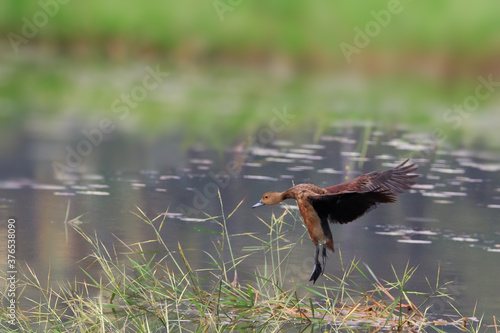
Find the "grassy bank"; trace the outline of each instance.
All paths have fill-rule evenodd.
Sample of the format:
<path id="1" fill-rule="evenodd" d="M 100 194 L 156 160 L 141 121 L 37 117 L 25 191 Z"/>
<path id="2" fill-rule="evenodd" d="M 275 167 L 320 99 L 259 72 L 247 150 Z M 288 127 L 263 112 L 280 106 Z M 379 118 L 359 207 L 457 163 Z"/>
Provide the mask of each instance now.
<path id="1" fill-rule="evenodd" d="M 253 329 L 257 331 L 293 331 L 317 328 L 330 332 L 388 329 L 402 331 L 434 331 L 443 332 L 455 327 L 470 332 L 479 332 L 482 322 L 458 314 L 455 321 L 446 320 L 429 312 L 433 299 L 440 298 L 448 299 L 445 286 L 438 281 L 429 284 L 429 291 L 410 291 L 406 287 L 416 269 L 408 267 L 402 272 L 394 272 L 394 282 L 383 281 L 374 276 L 369 267 L 364 267 L 355 260 L 343 264 L 343 276 L 325 276 L 325 286 L 309 287 L 303 286 L 300 281 L 291 281 L 288 273 L 293 267 L 293 251 L 296 244 L 284 240 L 284 229 L 288 228 L 283 219 L 289 212 L 268 222 L 260 221 L 268 226 L 270 232 L 265 236 L 249 234 L 229 235 L 226 224 L 239 205 L 229 215 L 206 217 L 218 227 L 212 230 L 198 229 L 214 239 L 214 248 L 204 250 L 209 268 L 199 269 L 191 266 L 181 242 L 174 244 L 164 244 L 159 232 L 167 226 L 163 215 L 151 220 L 139 209 L 136 216 L 156 232 L 157 238 L 129 245 L 118 242 L 112 248 L 104 247 L 98 237 L 89 235 L 74 225 L 74 230 L 92 245 L 94 251 L 86 258 L 90 265 L 99 265 L 102 273 L 98 276 L 89 275 L 82 281 L 64 283 L 52 281 L 44 282 L 27 266 L 19 276 L 17 299 L 24 305 L 17 312 L 17 330 L 24 331 L 135 332 L 181 331 L 186 332 L 218 332 Z M 263 267 L 253 272 L 242 272 L 238 267 L 250 254 L 262 257 Z M 245 249 L 246 254 L 238 257 L 232 252 L 239 237 L 253 237 L 259 245 Z M 3 332 L 16 331 L 7 322 L 7 310 L 0 310 L 0 326 Z M 251 280 L 242 281 L 237 276 L 250 273 Z M 7 295 L 3 290 L 0 296 L 3 302 L 7 301 Z M 362 284 L 352 278 L 362 277 Z"/>
<path id="2" fill-rule="evenodd" d="M 372 11 L 378 12 L 388 8 L 388 0 L 379 0 L 354 5 L 348 0 L 334 1 L 317 1 L 313 5 L 299 1 L 276 2 L 228 1 L 193 1 L 175 2 L 153 1 L 147 3 L 91 0 L 83 2 L 69 1 L 47 10 L 39 4 L 51 1 L 25 1 L 7 0 L 0 3 L 0 31 L 4 36 L 10 32 L 21 34 L 25 18 L 32 22 L 36 13 L 42 11 L 54 13 L 32 39 L 62 46 L 88 44 L 93 47 L 110 43 L 131 45 L 146 52 L 157 49 L 176 50 L 185 54 L 200 53 L 208 56 L 219 53 L 237 53 L 262 50 L 263 47 L 282 54 L 301 57 L 319 53 L 332 56 L 340 54 L 339 44 L 343 42 L 353 42 L 355 26 L 364 29 L 368 21 L 375 20 Z M 390 18 L 390 26 L 371 42 L 369 48 L 389 51 L 395 48 L 446 53 L 452 56 L 458 55 L 472 57 L 494 51 L 498 52 L 497 39 L 499 4 L 486 1 L 471 3 L 466 1 L 416 2 L 399 0 L 401 11 Z M 224 10 L 217 9 L 216 3 L 228 4 Z"/>

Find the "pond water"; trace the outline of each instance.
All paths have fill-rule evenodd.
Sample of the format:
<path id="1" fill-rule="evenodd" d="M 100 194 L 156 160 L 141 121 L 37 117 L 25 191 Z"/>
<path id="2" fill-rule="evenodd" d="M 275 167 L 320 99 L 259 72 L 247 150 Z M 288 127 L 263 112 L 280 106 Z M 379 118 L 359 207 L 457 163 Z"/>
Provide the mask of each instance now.
<path id="1" fill-rule="evenodd" d="M 14 216 L 17 224 L 17 259 L 29 264 L 41 278 L 50 273 L 52 281 L 65 281 L 84 276 L 79 266 L 86 267 L 91 261 L 81 259 L 90 253 L 89 245 L 64 220 L 78 217 L 79 226 L 91 235 L 94 231 L 106 247 L 120 242 L 133 243 L 153 238 L 152 230 L 134 214 L 140 208 L 150 219 L 166 213 L 162 236 L 167 244 L 181 243 L 193 267 L 203 267 L 210 259 L 203 251 L 211 251 L 216 236 L 198 229 L 221 230 L 216 223 L 203 220 L 207 215 L 220 215 L 219 189 L 226 215 L 244 200 L 228 222 L 229 234 L 252 233 L 263 239 L 269 230 L 258 218 L 269 221 L 273 213 L 279 216 L 286 208 L 292 212 L 284 218 L 291 225 L 285 236 L 294 241 L 304 235 L 305 228 L 294 220 L 295 202 L 290 201 L 285 205 L 250 209 L 265 191 L 282 191 L 295 184 L 307 182 L 326 187 L 374 170 L 388 168 L 409 157 L 419 165 L 419 183 L 410 192 L 400 196 L 397 204 L 383 205 L 353 223 L 332 226 L 337 253 L 329 255 L 325 274 L 331 276 L 341 274 L 339 251 L 346 262 L 355 258 L 369 266 L 378 278 L 394 282 L 392 266 L 400 273 L 407 266 L 419 266 L 408 289 L 428 291 L 426 278 L 434 284 L 439 272 L 442 283 L 451 281 L 449 293 L 455 300 L 452 304 L 466 316 L 471 316 L 477 301 L 476 318 L 484 314 L 487 323 L 500 313 L 498 298 L 500 267 L 500 156 L 481 152 L 443 148 L 434 151 L 420 135 L 408 134 L 402 130 L 384 132 L 368 127 L 330 128 L 315 140 L 284 135 L 264 145 L 254 145 L 248 149 L 238 143 L 220 151 L 197 145 L 184 151 L 178 141 L 169 138 L 148 144 L 117 140 L 101 143 L 83 163 L 78 171 L 55 178 L 52 161 L 64 153 L 67 142 L 43 141 L 23 138 L 1 158 L 0 201 L 2 221 Z M 296 263 L 289 277 L 298 285 L 313 286 L 308 280 L 315 248 L 306 235 L 293 251 L 291 260 Z M 242 272 L 251 272 L 264 265 L 262 257 L 250 256 L 238 266 Z M 457 314 L 452 306 L 444 302 L 435 302 L 431 310 L 436 316 Z M 257 245 L 253 237 L 241 237 L 232 245 L 238 256 L 245 247 Z M 6 240 L 6 224 L 2 223 L 0 232 Z M 317 286 L 329 282 L 325 277 L 320 277 Z M 4 246 L 0 263 L 5 266 Z M 94 274 L 96 266 L 89 269 Z"/>

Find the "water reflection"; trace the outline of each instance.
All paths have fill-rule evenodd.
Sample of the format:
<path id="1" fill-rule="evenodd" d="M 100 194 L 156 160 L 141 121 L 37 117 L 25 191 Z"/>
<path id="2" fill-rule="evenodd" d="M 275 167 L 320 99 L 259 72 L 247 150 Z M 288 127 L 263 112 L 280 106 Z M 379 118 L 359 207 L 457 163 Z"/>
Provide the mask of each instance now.
<path id="1" fill-rule="evenodd" d="M 500 230 L 497 225 L 500 205 L 500 157 L 491 154 L 446 150 L 425 154 L 428 148 L 413 137 L 400 132 L 369 131 L 367 139 L 365 128 L 333 130 L 320 138 L 318 142 L 296 142 L 291 138 L 283 138 L 265 147 L 254 147 L 248 151 L 231 149 L 223 153 L 198 146 L 186 152 L 168 142 L 155 144 L 153 148 L 130 145 L 125 148 L 123 142 L 105 142 L 85 167 L 87 171 L 68 175 L 62 180 L 53 179 L 50 161 L 35 158 L 17 169 L 18 160 L 3 162 L 0 186 L 0 208 L 3 216 L 16 216 L 18 223 L 18 257 L 25 261 L 42 277 L 47 276 L 50 266 L 51 280 L 62 281 L 84 276 L 79 267 L 85 267 L 90 263 L 80 260 L 89 253 L 88 244 L 64 223 L 82 214 L 78 221 L 86 232 L 95 232 L 106 247 L 116 243 L 118 238 L 129 244 L 153 238 L 153 233 L 133 214 L 139 207 L 150 219 L 159 215 L 167 221 L 161 233 L 167 244 L 181 243 L 192 265 L 205 266 L 208 259 L 204 251 L 210 251 L 217 236 L 194 229 L 201 225 L 207 230 L 217 230 L 217 224 L 206 220 L 206 215 L 220 215 L 219 190 L 227 214 L 243 200 L 243 204 L 234 214 L 228 227 L 231 234 L 247 232 L 262 235 L 269 231 L 258 219 L 269 219 L 272 213 L 281 214 L 285 208 L 294 213 L 296 205 L 283 205 L 252 212 L 249 206 L 265 192 L 271 190 L 283 191 L 294 184 L 309 182 L 324 187 L 345 181 L 367 171 L 391 167 L 409 155 L 419 164 L 422 177 L 410 193 L 400 196 L 397 204 L 381 206 L 370 214 L 350 224 L 333 226 L 337 253 L 330 256 L 326 271 L 327 275 L 341 274 L 338 248 L 347 262 L 355 257 L 368 265 L 379 278 L 393 280 L 392 265 L 399 271 L 409 264 L 419 266 L 411 287 L 427 290 L 426 278 L 434 281 L 440 266 L 442 280 L 453 281 L 461 287 L 454 295 L 457 308 L 469 315 L 477 299 L 479 313 L 485 312 L 488 317 L 500 311 L 494 291 L 499 289 L 500 261 Z M 311 263 L 312 243 L 306 241 L 299 244 L 292 255 L 296 264 L 289 277 L 299 284 L 307 285 Z M 242 272 L 240 279 L 250 278 L 243 272 L 252 272 L 263 265 L 262 258 L 250 256 L 239 266 Z M 295 224 L 286 238 L 292 241 L 304 234 L 303 225 Z M 251 237 L 238 239 L 236 250 L 257 245 Z M 442 312 L 454 313 L 453 307 L 447 306 Z M 1 264 L 5 265 L 6 256 L 2 254 Z M 4 238 L 6 231 L 3 227 L 0 231 Z M 94 266 L 87 270 L 97 273 Z"/>

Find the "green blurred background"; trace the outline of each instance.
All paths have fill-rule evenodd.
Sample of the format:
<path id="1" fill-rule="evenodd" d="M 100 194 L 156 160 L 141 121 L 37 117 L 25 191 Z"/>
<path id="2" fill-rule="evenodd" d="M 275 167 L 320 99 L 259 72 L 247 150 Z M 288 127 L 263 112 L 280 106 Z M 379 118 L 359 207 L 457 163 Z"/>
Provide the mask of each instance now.
<path id="1" fill-rule="evenodd" d="M 0 65 L 0 126 L 2 145 L 20 135 L 49 138 L 70 137 L 83 128 L 94 128 L 102 117 L 112 118 L 117 125 L 113 135 L 153 140 L 166 136 L 175 137 L 185 144 L 204 142 L 216 146 L 226 146 L 234 143 L 268 123 L 273 108 L 285 108 L 296 117 L 287 129 L 291 132 L 324 133 L 331 124 L 374 123 L 387 128 L 403 125 L 410 131 L 430 133 L 437 128 L 447 134 L 446 141 L 454 144 L 489 148 L 498 147 L 500 116 L 500 89 L 494 91 L 467 115 L 455 113 L 452 108 L 474 94 L 480 76 L 500 82 L 500 2 L 487 0 L 473 2 L 462 0 L 414 1 L 274 1 L 224 0 L 186 1 L 135 1 L 3 0 L 0 4 L 0 30 L 2 34 Z M 113 101 L 142 83 L 147 66 L 169 72 L 169 76 L 130 112 L 130 116 L 121 121 L 112 110 Z M 355 45 L 357 30 L 370 31 L 369 41 L 347 60 L 340 47 L 342 43 Z M 389 16 L 383 25 L 375 19 L 387 11 L 397 5 L 398 13 Z"/>

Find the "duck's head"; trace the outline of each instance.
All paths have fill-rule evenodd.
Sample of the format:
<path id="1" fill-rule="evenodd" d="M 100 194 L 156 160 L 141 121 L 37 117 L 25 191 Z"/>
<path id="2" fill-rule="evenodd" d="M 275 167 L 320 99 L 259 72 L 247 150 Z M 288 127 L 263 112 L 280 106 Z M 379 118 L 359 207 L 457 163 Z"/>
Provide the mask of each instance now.
<path id="1" fill-rule="evenodd" d="M 260 201 L 251 207 L 254 208 L 264 205 L 274 205 L 279 203 L 283 201 L 282 193 L 276 192 L 268 192 L 264 193 Z"/>

